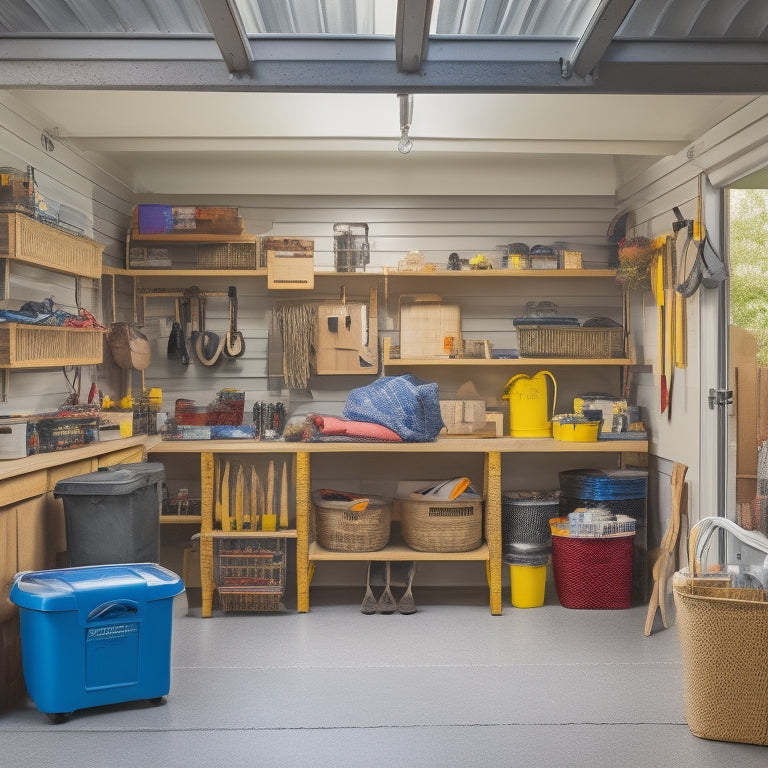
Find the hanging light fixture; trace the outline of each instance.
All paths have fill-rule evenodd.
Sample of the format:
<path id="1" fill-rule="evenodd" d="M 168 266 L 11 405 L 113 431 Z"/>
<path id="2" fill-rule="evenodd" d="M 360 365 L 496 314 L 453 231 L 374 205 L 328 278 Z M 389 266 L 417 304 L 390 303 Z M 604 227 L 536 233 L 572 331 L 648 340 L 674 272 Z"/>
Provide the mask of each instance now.
<path id="1" fill-rule="evenodd" d="M 397 145 L 398 151 L 402 154 L 407 154 L 411 151 L 413 144 L 409 136 L 413 110 L 413 98 L 412 94 L 398 94 L 400 119 L 400 139 Z"/>

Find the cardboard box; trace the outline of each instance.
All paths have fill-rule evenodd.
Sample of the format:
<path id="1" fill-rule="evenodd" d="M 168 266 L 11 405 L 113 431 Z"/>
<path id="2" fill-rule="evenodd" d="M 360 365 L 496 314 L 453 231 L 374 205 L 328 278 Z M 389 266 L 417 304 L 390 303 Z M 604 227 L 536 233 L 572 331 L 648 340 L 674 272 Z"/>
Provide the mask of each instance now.
<path id="1" fill-rule="evenodd" d="M 291 289 L 308 290 L 314 288 L 314 252 L 295 250 L 280 250 L 266 249 L 267 259 L 268 289 Z"/>
<path id="2" fill-rule="evenodd" d="M 486 406 L 485 400 L 440 400 L 441 415 L 446 428 L 443 434 L 454 435 L 467 435 L 487 431 Z"/>
<path id="3" fill-rule="evenodd" d="M 369 315 L 369 304 L 360 302 L 323 302 L 318 307 L 315 347 L 315 367 L 317 375 L 332 374 L 375 374 L 378 370 L 378 337 L 377 318 Z"/>
<path id="4" fill-rule="evenodd" d="M 400 308 L 400 338 L 401 358 L 449 358 L 454 347 L 462 345 L 461 317 L 460 306 L 451 304 L 444 304 L 439 301 L 418 301 L 408 302 L 402 301 Z"/>

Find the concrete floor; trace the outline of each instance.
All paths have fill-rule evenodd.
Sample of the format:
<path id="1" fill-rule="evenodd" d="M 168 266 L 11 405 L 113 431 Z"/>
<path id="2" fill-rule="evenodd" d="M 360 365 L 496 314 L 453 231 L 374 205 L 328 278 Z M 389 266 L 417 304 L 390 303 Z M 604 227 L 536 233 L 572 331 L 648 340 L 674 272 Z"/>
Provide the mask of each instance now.
<path id="1" fill-rule="evenodd" d="M 141 701 L 73 712 L 67 721 L 54 726 L 29 700 L 0 714 L 2 764 L 8 768 L 108 768 L 226 766 L 297 766 L 319 768 L 345 766 L 438 766 L 611 767 L 618 765 L 703 768 L 732 765 L 764 768 L 768 759 L 767 747 L 706 741 L 691 735 L 684 718 L 678 638 L 674 626 L 664 631 L 658 621 L 651 637 L 643 636 L 646 606 L 616 611 L 580 611 L 561 608 L 549 583 L 545 606 L 529 609 L 511 608 L 506 590 L 503 616 L 490 615 L 486 590 L 414 589 L 418 612 L 413 615 L 362 615 L 359 609 L 364 590 L 313 589 L 310 613 L 221 614 L 202 620 L 195 591 L 176 599 L 172 646 L 172 687 L 162 707 Z"/>

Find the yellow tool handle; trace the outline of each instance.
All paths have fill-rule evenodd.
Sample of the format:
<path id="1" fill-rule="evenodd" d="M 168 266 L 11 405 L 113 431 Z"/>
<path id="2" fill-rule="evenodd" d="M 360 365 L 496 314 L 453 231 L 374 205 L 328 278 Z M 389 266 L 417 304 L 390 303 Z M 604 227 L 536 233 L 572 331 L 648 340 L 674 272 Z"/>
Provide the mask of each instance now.
<path id="1" fill-rule="evenodd" d="M 674 358 L 676 367 L 682 369 L 687 368 L 687 316 L 686 299 L 680 294 L 676 292 L 674 298 L 675 306 L 675 349 Z"/>

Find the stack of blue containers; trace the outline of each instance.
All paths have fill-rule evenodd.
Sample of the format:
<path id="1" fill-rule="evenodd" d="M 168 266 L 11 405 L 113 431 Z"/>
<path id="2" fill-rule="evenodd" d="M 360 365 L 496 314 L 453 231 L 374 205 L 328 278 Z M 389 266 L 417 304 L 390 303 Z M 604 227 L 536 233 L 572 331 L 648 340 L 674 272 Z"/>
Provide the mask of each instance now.
<path id="1" fill-rule="evenodd" d="M 590 507 L 608 508 L 612 513 L 627 515 L 636 520 L 636 531 L 634 540 L 632 598 L 637 601 L 646 602 L 648 597 L 647 548 L 647 493 L 648 471 L 623 469 L 611 470 L 588 469 L 562 471 L 559 476 L 560 486 L 560 516 L 566 517 L 577 508 Z"/>

